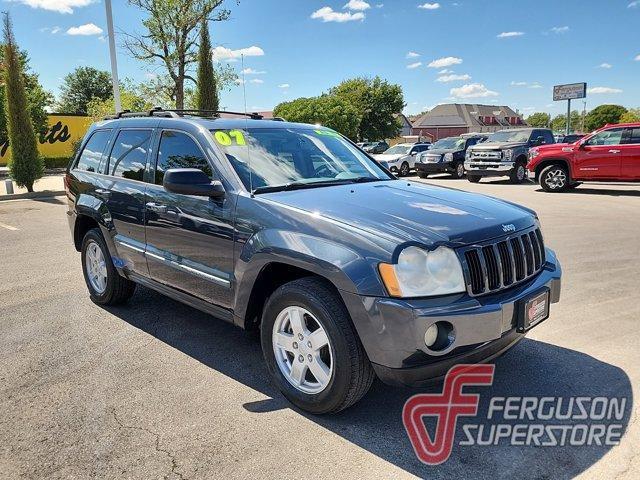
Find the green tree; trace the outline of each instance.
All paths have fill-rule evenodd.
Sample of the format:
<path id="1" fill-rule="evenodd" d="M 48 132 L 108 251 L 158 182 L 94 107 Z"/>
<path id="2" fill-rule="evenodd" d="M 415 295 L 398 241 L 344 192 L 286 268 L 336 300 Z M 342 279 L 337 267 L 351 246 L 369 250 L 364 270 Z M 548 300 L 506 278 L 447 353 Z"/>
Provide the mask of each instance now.
<path id="1" fill-rule="evenodd" d="M 352 140 L 357 140 L 361 117 L 357 108 L 342 98 L 331 95 L 323 95 L 318 97 L 304 98 L 299 98 L 295 100 L 277 105 L 274 110 L 274 116 L 284 118 L 289 121 L 295 122 L 316 124 L 317 123 L 336 130 Z"/>
<path id="2" fill-rule="evenodd" d="M 553 118 L 551 124 L 551 128 L 555 131 L 560 131 L 564 132 L 566 129 L 566 114 L 560 114 Z M 570 131 L 577 131 L 581 129 L 582 123 L 582 116 L 579 111 L 573 110 L 575 111 L 571 111 L 570 122 Z"/>
<path id="3" fill-rule="evenodd" d="M 19 186 L 26 187 L 28 191 L 32 193 L 35 180 L 42 177 L 44 170 L 43 162 L 38 153 L 35 132 L 29 113 L 29 105 L 24 81 L 23 66 L 13 33 L 9 14 L 5 11 L 3 20 L 4 52 L 4 65 L 3 78 L 6 90 L 6 105 L 5 110 L 7 118 L 8 136 L 12 149 L 12 160 L 10 164 L 10 170 L 11 176 Z"/>
<path id="4" fill-rule="evenodd" d="M 125 79 L 120 86 L 121 106 L 123 110 L 137 111 L 143 111 L 150 110 L 154 106 L 145 95 L 140 86 L 135 85 L 129 80 Z M 113 97 L 103 100 L 95 97 L 87 104 L 87 114 L 97 121 L 107 116 L 115 113 L 115 102 Z"/>
<path id="5" fill-rule="evenodd" d="M 637 108 L 633 109 L 633 108 L 626 111 L 620 118 L 619 122 L 622 123 L 635 123 L 640 122 L 640 108 Z"/>
<path id="6" fill-rule="evenodd" d="M 550 123 L 551 118 L 548 113 L 540 112 L 535 112 L 526 118 L 526 123 L 530 126 L 539 128 L 548 127 Z"/>
<path id="7" fill-rule="evenodd" d="M 86 115 L 88 105 L 93 99 L 97 99 L 101 101 L 107 100 L 113 96 L 112 82 L 110 73 L 105 71 L 101 71 L 91 67 L 79 67 L 65 76 L 60 91 L 60 96 L 57 107 L 60 112 Z"/>
<path id="8" fill-rule="evenodd" d="M 214 71 L 211 50 L 212 50 L 207 19 L 203 19 L 201 27 L 198 55 L 197 88 L 197 109 L 202 110 L 219 110 L 219 102 L 217 82 L 216 76 Z"/>
<path id="9" fill-rule="evenodd" d="M 592 110 L 586 115 L 585 122 L 585 129 L 588 131 L 593 131 L 607 124 L 613 124 L 620 123 L 620 120 L 623 114 L 627 112 L 627 109 L 622 106 L 618 105 L 605 104 L 597 107 Z"/>
<path id="10" fill-rule="evenodd" d="M 38 75 L 30 71 L 29 64 L 29 59 L 26 52 L 20 51 L 19 56 L 27 98 L 29 114 L 36 133 L 41 133 L 47 130 L 47 107 L 51 105 L 53 100 L 52 94 L 44 90 L 39 81 Z M 7 119 L 5 110 L 6 98 L 4 82 L 0 82 L 0 156 L 4 155 L 9 145 L 7 127 Z M 4 76 L 4 45 L 0 44 L 0 76 Z"/>
<path id="11" fill-rule="evenodd" d="M 185 84 L 187 80 L 196 83 L 190 72 L 190 68 L 197 62 L 197 30 L 203 21 L 224 21 L 230 18 L 230 10 L 220 8 L 225 0 L 128 0 L 130 4 L 142 10 L 147 15 L 142 23 L 147 31 L 142 35 L 128 34 L 124 45 L 132 57 L 153 64 L 160 64 L 166 71 L 166 75 L 159 76 L 157 83 L 168 97 L 174 101 L 177 109 L 185 108 Z"/>
<path id="12" fill-rule="evenodd" d="M 395 138 L 400 134 L 401 126 L 395 115 L 402 111 L 405 105 L 401 85 L 392 84 L 378 77 L 372 79 L 361 77 L 344 81 L 330 90 L 329 94 L 335 96 L 356 107 L 359 113 L 360 123 L 358 130 L 358 140 L 381 140 L 387 138 Z"/>

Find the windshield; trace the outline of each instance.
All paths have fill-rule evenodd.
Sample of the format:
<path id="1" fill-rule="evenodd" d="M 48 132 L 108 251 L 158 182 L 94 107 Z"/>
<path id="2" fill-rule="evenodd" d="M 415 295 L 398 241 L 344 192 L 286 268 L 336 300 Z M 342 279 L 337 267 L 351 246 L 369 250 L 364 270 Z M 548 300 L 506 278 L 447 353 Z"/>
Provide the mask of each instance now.
<path id="1" fill-rule="evenodd" d="M 339 182 L 348 183 L 357 180 L 387 180 L 391 178 L 364 154 L 336 132 L 326 129 L 278 128 L 260 128 L 244 130 L 212 130 L 215 141 L 223 151 L 246 188 L 251 191 L 271 187 L 288 186 L 292 184 L 308 185 Z"/>
<path id="2" fill-rule="evenodd" d="M 433 144 L 432 149 L 459 149 L 463 148 L 465 143 L 465 139 L 460 137 L 450 137 L 439 140 Z"/>
<path id="3" fill-rule="evenodd" d="M 530 136 L 530 131 L 515 130 L 517 131 L 499 131 L 492 134 L 486 142 L 521 142 L 523 143 L 528 141 Z"/>
<path id="4" fill-rule="evenodd" d="M 395 145 L 384 152 L 385 155 L 389 154 L 393 155 L 396 154 L 400 154 L 404 155 L 408 153 L 411 147 L 411 145 Z"/>

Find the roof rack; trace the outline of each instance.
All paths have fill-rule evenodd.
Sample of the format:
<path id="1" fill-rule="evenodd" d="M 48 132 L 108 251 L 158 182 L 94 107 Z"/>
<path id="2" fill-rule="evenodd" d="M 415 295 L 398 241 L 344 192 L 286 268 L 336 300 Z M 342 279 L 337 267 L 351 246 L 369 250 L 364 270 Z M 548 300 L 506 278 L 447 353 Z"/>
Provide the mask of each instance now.
<path id="1" fill-rule="evenodd" d="M 254 120 L 260 120 L 264 118 L 263 116 L 257 113 L 249 113 L 230 111 L 207 110 L 191 109 L 164 109 L 160 107 L 154 107 L 153 109 L 145 111 L 135 112 L 128 110 L 124 110 L 114 115 L 110 115 L 103 118 L 106 120 L 110 120 L 114 119 L 140 117 L 149 117 L 156 116 L 160 117 L 177 118 L 187 116 L 191 116 L 215 118 L 219 118 L 221 114 L 244 116 L 248 117 Z"/>

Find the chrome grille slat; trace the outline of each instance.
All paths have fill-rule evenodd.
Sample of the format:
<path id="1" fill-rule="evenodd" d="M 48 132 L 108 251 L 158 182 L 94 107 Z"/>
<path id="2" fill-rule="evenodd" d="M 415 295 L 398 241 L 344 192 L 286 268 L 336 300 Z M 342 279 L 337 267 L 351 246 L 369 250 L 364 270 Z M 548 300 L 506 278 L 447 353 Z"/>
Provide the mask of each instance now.
<path id="1" fill-rule="evenodd" d="M 472 297 L 501 291 L 531 278 L 541 271 L 544 266 L 544 244 L 540 230 L 535 228 L 493 241 L 467 247 L 460 250 L 468 292 Z"/>

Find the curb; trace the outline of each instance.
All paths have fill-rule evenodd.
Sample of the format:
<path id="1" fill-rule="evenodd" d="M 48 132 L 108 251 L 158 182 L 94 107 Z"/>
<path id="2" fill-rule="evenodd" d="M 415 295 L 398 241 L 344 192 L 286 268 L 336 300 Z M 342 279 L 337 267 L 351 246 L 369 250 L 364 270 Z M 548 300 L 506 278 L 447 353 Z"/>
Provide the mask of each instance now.
<path id="1" fill-rule="evenodd" d="M 22 199 L 29 199 L 48 198 L 66 195 L 64 190 L 55 191 L 47 190 L 46 191 L 36 192 L 32 192 L 16 194 L 6 195 L 0 195 L 0 202 L 4 201 Z"/>

